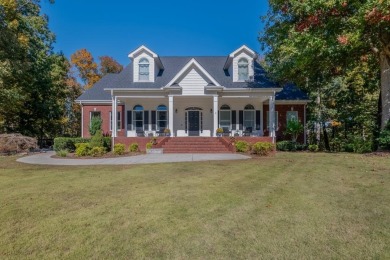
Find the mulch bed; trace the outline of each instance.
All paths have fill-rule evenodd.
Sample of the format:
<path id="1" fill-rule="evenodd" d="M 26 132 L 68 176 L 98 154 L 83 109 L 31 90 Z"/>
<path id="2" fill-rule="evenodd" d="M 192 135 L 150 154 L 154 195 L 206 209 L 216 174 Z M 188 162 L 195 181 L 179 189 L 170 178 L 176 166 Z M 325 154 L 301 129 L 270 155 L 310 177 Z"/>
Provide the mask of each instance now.
<path id="1" fill-rule="evenodd" d="M 116 158 L 133 156 L 145 154 L 141 152 L 137 152 L 131 153 L 129 152 L 122 155 L 117 155 L 110 152 L 108 153 L 107 153 L 102 156 L 97 157 L 89 156 L 85 156 L 79 157 L 77 156 L 73 153 L 68 153 L 66 157 L 62 157 L 55 154 L 56 155 L 51 156 L 51 158 L 62 159 L 93 159 L 112 158 Z"/>

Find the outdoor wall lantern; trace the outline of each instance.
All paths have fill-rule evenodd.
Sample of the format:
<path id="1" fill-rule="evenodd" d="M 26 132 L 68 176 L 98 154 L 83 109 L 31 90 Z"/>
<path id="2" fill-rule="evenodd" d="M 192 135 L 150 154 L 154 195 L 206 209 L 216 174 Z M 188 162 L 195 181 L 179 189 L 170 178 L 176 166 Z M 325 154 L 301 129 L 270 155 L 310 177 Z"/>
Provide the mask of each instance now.
<path id="1" fill-rule="evenodd" d="M 175 113 L 179 112 L 177 111 L 179 110 L 175 109 Z"/>
<path id="2" fill-rule="evenodd" d="M 211 114 L 213 112 L 211 108 L 210 111 Z"/>

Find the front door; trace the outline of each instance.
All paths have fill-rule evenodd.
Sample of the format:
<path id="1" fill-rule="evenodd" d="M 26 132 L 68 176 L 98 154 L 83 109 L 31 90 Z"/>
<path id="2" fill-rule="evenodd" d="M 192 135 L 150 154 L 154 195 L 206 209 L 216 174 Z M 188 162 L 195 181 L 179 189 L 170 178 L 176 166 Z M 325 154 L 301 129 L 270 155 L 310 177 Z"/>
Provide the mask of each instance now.
<path id="1" fill-rule="evenodd" d="M 199 129 L 200 131 L 199 122 L 199 111 L 188 111 L 188 131 L 189 136 L 199 136 Z"/>

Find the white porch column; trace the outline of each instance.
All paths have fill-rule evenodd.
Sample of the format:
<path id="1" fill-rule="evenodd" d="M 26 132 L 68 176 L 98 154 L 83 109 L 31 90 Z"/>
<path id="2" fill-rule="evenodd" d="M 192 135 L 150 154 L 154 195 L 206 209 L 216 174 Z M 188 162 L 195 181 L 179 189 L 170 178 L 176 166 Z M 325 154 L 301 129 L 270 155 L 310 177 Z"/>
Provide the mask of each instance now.
<path id="1" fill-rule="evenodd" d="M 276 136 L 275 129 L 276 131 L 275 120 L 275 95 L 271 95 L 269 99 L 269 136 L 273 138 L 272 139 L 273 143 L 275 143 Z"/>
<path id="2" fill-rule="evenodd" d="M 213 98 L 213 128 L 214 134 L 212 136 L 216 137 L 217 135 L 216 131 L 218 127 L 218 95 L 214 95 Z"/>
<path id="3" fill-rule="evenodd" d="M 171 132 L 171 136 L 174 136 L 173 124 L 174 110 L 173 100 L 173 96 L 169 95 L 169 110 L 168 108 L 169 114 L 169 120 L 168 118 L 169 124 L 169 128 Z"/>
<path id="4" fill-rule="evenodd" d="M 113 137 L 117 137 L 117 98 L 115 95 L 114 99 L 114 103 L 112 113 L 112 127 Z"/>

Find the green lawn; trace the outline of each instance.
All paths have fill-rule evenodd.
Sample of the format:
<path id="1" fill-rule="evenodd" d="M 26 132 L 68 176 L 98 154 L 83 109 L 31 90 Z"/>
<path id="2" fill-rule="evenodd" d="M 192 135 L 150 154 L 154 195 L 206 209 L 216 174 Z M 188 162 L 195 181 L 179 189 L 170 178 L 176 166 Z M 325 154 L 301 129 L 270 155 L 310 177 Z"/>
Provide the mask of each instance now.
<path id="1" fill-rule="evenodd" d="M 0 157 L 0 259 L 34 258 L 39 259 L 52 258 L 120 258 L 212 258 L 297 258 L 390 259 L 390 157 L 377 157 L 347 154 L 278 153 L 275 157 L 255 159 L 246 161 L 183 163 L 125 166 L 61 167 L 27 165 L 15 162 L 16 157 Z"/>

